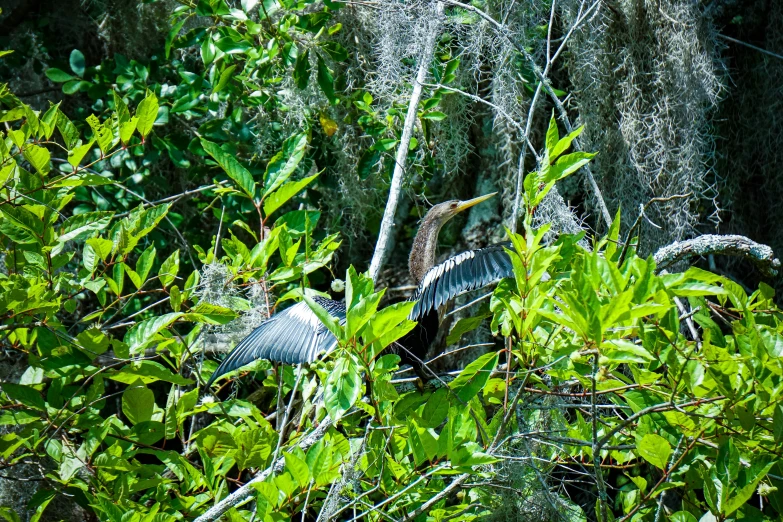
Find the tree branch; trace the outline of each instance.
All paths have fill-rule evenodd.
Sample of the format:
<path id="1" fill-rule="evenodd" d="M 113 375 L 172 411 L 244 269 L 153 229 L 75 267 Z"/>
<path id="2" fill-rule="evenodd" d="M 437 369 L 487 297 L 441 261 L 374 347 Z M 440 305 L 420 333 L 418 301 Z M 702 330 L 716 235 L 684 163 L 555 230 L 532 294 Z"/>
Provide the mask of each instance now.
<path id="1" fill-rule="evenodd" d="M 429 29 L 429 36 L 421 54 L 416 78 L 413 83 L 413 87 L 398 149 L 388 198 L 382 220 L 376 247 L 371 262 L 369 270 L 370 277 L 376 282 L 392 238 L 392 229 L 401 191 L 407 156 L 423 88 L 433 56 L 439 30 L 440 22 L 444 12 L 444 3 L 439 1 L 436 6 L 436 20 Z"/>
<path id="2" fill-rule="evenodd" d="M 252 480 L 242 486 L 227 497 L 217 503 L 193 522 L 212 522 L 217 520 L 230 509 L 238 506 L 246 502 L 252 498 L 256 490 L 252 485 L 264 481 L 273 473 L 281 472 L 285 465 L 285 461 L 284 457 L 279 457 L 272 465 L 256 475 Z M 333 422 L 330 417 L 326 417 L 317 428 L 299 442 L 298 446 L 304 451 L 308 449 L 319 440 L 323 438 L 327 430 L 332 426 Z"/>
<path id="3" fill-rule="evenodd" d="M 777 275 L 781 265 L 780 260 L 776 258 L 774 252 L 769 246 L 757 243 L 743 236 L 737 235 L 703 235 L 692 239 L 673 243 L 658 250 L 654 255 L 654 259 L 658 272 L 679 261 L 692 257 L 713 254 L 744 257 L 751 261 L 765 276 L 772 277 Z"/>

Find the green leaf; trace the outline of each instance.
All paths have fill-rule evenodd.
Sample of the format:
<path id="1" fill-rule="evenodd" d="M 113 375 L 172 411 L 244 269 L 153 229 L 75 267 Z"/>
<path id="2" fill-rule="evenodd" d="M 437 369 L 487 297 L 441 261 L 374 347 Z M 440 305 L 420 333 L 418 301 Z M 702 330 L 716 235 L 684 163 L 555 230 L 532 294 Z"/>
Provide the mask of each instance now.
<path id="1" fill-rule="evenodd" d="M 304 488 L 310 483 L 310 474 L 308 466 L 306 462 L 298 457 L 290 453 L 285 453 L 283 454 L 285 461 L 285 468 L 299 484 L 300 488 Z"/>
<path id="2" fill-rule="evenodd" d="M 62 226 L 60 236 L 56 239 L 63 244 L 69 241 L 80 241 L 104 229 L 109 225 L 114 214 L 113 212 L 86 212 L 86 213 L 74 215 L 65 220 Z M 98 247 L 101 248 L 101 259 L 105 260 L 103 247 L 105 246 L 107 240 L 101 240 Z"/>
<path id="3" fill-rule="evenodd" d="M 51 169 L 50 164 L 50 152 L 45 148 L 32 144 L 28 144 L 24 149 L 23 154 L 25 158 L 35 169 L 38 172 L 43 176 L 47 175 Z"/>
<path id="4" fill-rule="evenodd" d="M 153 392 L 144 386 L 141 380 L 137 380 L 124 391 L 122 397 L 122 412 L 133 425 L 143 422 L 151 420 L 155 404 Z"/>
<path id="5" fill-rule="evenodd" d="M 138 116 L 133 116 L 130 120 L 120 123 L 120 138 L 123 144 L 127 144 L 128 143 L 137 127 L 139 120 Z"/>
<path id="6" fill-rule="evenodd" d="M 690 282 L 679 285 L 675 288 L 671 288 L 671 290 L 676 296 L 683 297 L 712 296 L 715 295 L 726 295 L 728 292 L 719 286 L 695 282 Z"/>
<path id="7" fill-rule="evenodd" d="M 244 469 L 250 467 L 263 467 L 272 450 L 272 441 L 270 437 L 259 429 L 249 429 L 234 434 L 234 440 L 239 450 L 235 454 L 235 459 L 239 468 Z"/>
<path id="8" fill-rule="evenodd" d="M 92 85 L 88 82 L 78 80 L 74 80 L 65 83 L 62 88 L 63 93 L 68 95 L 72 95 L 79 91 L 88 89 Z"/>
<path id="9" fill-rule="evenodd" d="M 427 428 L 436 428 L 445 420 L 448 414 L 450 403 L 450 390 L 446 387 L 441 387 L 432 393 L 425 404 L 422 415 L 423 426 Z"/>
<path id="10" fill-rule="evenodd" d="M 457 378 L 448 385 L 461 401 L 466 403 L 472 399 L 482 389 L 489 379 L 492 372 L 497 364 L 499 356 L 497 352 L 490 352 L 481 356 L 471 363 L 467 365 Z"/>
<path id="11" fill-rule="evenodd" d="M 112 91 L 115 112 L 112 118 L 119 124 L 130 121 L 130 115 L 129 110 L 122 96 L 116 91 Z"/>
<path id="12" fill-rule="evenodd" d="M 343 329 L 340 325 L 339 320 L 333 317 L 321 306 L 306 294 L 303 296 L 304 300 L 313 312 L 318 318 L 329 330 L 338 339 L 342 339 L 344 335 Z"/>
<path id="13" fill-rule="evenodd" d="M 331 40 L 333 41 L 324 41 L 319 44 L 322 49 L 324 49 L 331 58 L 333 60 L 337 62 L 343 62 L 347 60 L 349 56 L 348 52 L 343 45 L 338 42 Z"/>
<path id="14" fill-rule="evenodd" d="M 75 125 L 68 119 L 63 112 L 58 109 L 57 116 L 56 126 L 62 137 L 65 145 L 69 150 L 74 148 L 78 142 L 79 138 L 79 132 Z"/>
<path id="15" fill-rule="evenodd" d="M 11 508 L 7 507 L 0 507 L 0 516 L 7 522 L 21 522 L 21 520 L 17 514 Z M 5 54 L 11 53 L 10 51 L 0 51 L 0 58 Z"/>
<path id="16" fill-rule="evenodd" d="M 29 518 L 29 522 L 39 522 L 40 519 L 49 503 L 55 498 L 56 494 L 55 490 L 43 489 L 38 489 L 28 503 L 28 509 L 35 509 L 33 515 Z M 80 468 L 81 466 L 81 462 L 77 460 Z"/>
<path id="17" fill-rule="evenodd" d="M 456 448 L 451 455 L 452 464 L 456 466 L 468 466 L 487 465 L 501 460 L 491 456 L 483 452 L 481 446 L 475 442 L 470 441 L 463 444 Z"/>
<path id="18" fill-rule="evenodd" d="M 107 257 L 111 254 L 112 247 L 113 245 L 111 241 L 106 239 L 100 238 L 92 238 L 85 241 L 92 248 L 95 253 L 102 261 L 106 261 Z"/>
<path id="19" fill-rule="evenodd" d="M 173 43 L 182 28 L 187 21 L 189 17 L 184 17 L 172 27 L 167 36 L 165 42 L 164 50 L 166 59 L 168 60 L 170 55 L 170 51 Z"/>
<path id="20" fill-rule="evenodd" d="M 147 136 L 152 129 L 154 123 L 157 118 L 159 107 L 157 98 L 154 92 L 149 91 L 144 99 L 138 106 L 135 114 L 138 119 L 137 128 L 143 139 Z"/>
<path id="21" fill-rule="evenodd" d="M 114 139 L 114 133 L 108 124 L 102 124 L 96 116 L 91 114 L 86 120 L 90 126 L 94 133 L 94 138 L 104 156 L 110 149 Z"/>
<path id="22" fill-rule="evenodd" d="M 125 343 L 129 346 L 130 353 L 135 354 L 140 353 L 147 345 L 153 341 L 156 335 L 175 321 L 184 315 L 181 313 L 169 313 L 139 323 L 129 330 L 124 339 Z"/>
<path id="23" fill-rule="evenodd" d="M 70 74 L 66 72 L 56 68 L 51 68 L 44 71 L 47 78 L 56 83 L 62 83 L 70 81 L 77 79 Z"/>
<path id="24" fill-rule="evenodd" d="M 557 157 L 551 157 L 559 140 L 559 134 L 556 121 L 554 117 L 554 113 L 552 113 L 546 135 L 546 148 L 550 158 L 550 161 L 554 161 Z"/>
<path id="25" fill-rule="evenodd" d="M 92 139 L 91 141 L 87 143 L 74 148 L 68 152 L 68 163 L 74 167 L 78 167 L 82 160 L 92 147 L 94 142 Z"/>
<path id="26" fill-rule="evenodd" d="M 590 161 L 596 154 L 594 153 L 576 152 L 560 157 L 557 163 L 551 166 L 544 179 L 546 183 L 558 181 L 575 172 Z"/>
<path id="27" fill-rule="evenodd" d="M 436 121 L 442 121 L 448 116 L 444 113 L 439 111 L 430 111 L 421 115 L 421 119 Z"/>
<path id="28" fill-rule="evenodd" d="M 244 40 L 236 40 L 230 37 L 224 37 L 215 41 L 215 46 L 223 52 L 227 54 L 243 54 L 252 48 L 252 45 L 248 42 Z"/>
<path id="29" fill-rule="evenodd" d="M 298 134 L 290 137 L 283 143 L 282 150 L 275 155 L 270 161 L 265 171 L 264 180 L 264 192 L 263 196 L 266 197 L 274 191 L 287 180 L 296 169 L 303 158 L 307 145 L 307 134 Z"/>
<path id="30" fill-rule="evenodd" d="M 115 373 L 109 374 L 109 378 L 116 381 L 128 384 L 132 384 L 138 381 L 145 385 L 155 382 L 160 381 L 186 386 L 193 383 L 193 380 L 174 373 L 163 365 L 154 361 L 145 360 L 133 362 L 125 366 Z"/>
<path id="31" fill-rule="evenodd" d="M 416 323 L 407 319 L 415 303 L 410 301 L 404 301 L 386 307 L 375 314 L 365 328 L 361 332 L 361 336 L 365 339 L 367 343 L 377 343 L 381 348 L 385 348 L 408 333 L 415 327 Z"/>
<path id="32" fill-rule="evenodd" d="M 226 87 L 233 76 L 233 73 L 236 68 L 236 64 L 230 66 L 225 68 L 221 73 L 219 79 L 212 92 L 215 93 L 219 93 Z"/>
<path id="33" fill-rule="evenodd" d="M 289 182 L 282 185 L 265 199 L 264 204 L 264 212 L 267 217 L 273 213 L 289 200 L 304 189 L 312 181 L 319 176 L 320 172 L 311 176 L 295 182 Z"/>
<path id="34" fill-rule="evenodd" d="M 91 360 L 107 351 L 110 346 L 110 341 L 104 333 L 98 328 L 91 328 L 88 329 L 81 332 L 77 337 L 79 348 L 82 352 L 88 355 Z"/>
<path id="35" fill-rule="evenodd" d="M 492 314 L 483 314 L 473 317 L 468 317 L 460 319 L 454 326 L 449 333 L 446 342 L 447 345 L 457 344 L 465 333 L 472 331 L 479 327 L 483 320 Z"/>
<path id="36" fill-rule="evenodd" d="M 46 411 L 46 404 L 38 391 L 28 386 L 24 385 L 9 383 L 2 383 L 2 390 L 7 394 L 10 399 L 32 408 L 40 410 Z"/>
<path id="37" fill-rule="evenodd" d="M 164 288 L 168 287 L 175 280 L 179 270 L 180 259 L 179 256 L 179 250 L 175 250 L 162 264 L 158 273 L 160 282 Z"/>
<path id="38" fill-rule="evenodd" d="M 438 453 L 438 440 L 433 430 L 425 428 L 419 427 L 416 422 L 414 417 L 408 417 L 408 426 L 409 442 L 412 453 L 414 457 L 414 461 L 417 466 L 426 461 L 430 461 L 434 460 Z"/>
<path id="39" fill-rule="evenodd" d="M 317 81 L 323 92 L 329 101 L 329 103 L 333 105 L 337 103 L 337 99 L 334 90 L 334 80 L 331 72 L 320 55 L 317 58 Z"/>
<path id="40" fill-rule="evenodd" d="M 341 418 L 343 414 L 351 408 L 359 397 L 361 392 L 361 381 L 359 369 L 350 356 L 338 359 L 333 370 L 329 374 L 325 385 L 324 394 L 324 404 L 330 416 L 335 422 Z"/>
<path id="41" fill-rule="evenodd" d="M 654 359 L 654 356 L 647 351 L 643 346 L 635 344 L 629 341 L 621 339 L 603 341 L 601 348 L 601 354 L 608 362 L 623 363 L 645 363 Z"/>
<path id="42" fill-rule="evenodd" d="M 202 138 L 201 143 L 205 151 L 215 160 L 231 179 L 235 181 L 244 192 L 247 195 L 252 199 L 255 193 L 255 183 L 251 173 L 243 166 L 239 162 L 235 157 L 226 153 L 215 143 L 209 141 Z"/>
<path id="43" fill-rule="evenodd" d="M 50 139 L 56 127 L 59 111 L 60 101 L 55 105 L 50 102 L 50 106 L 42 118 L 40 119 L 39 124 L 44 136 L 48 141 Z"/>
<path id="44" fill-rule="evenodd" d="M 293 73 L 293 78 L 296 84 L 299 89 L 305 89 L 309 82 L 310 72 L 309 49 L 305 49 L 304 52 L 300 53 L 297 58 Z"/>
<path id="45" fill-rule="evenodd" d="M 78 77 L 83 77 L 85 70 L 86 64 L 84 54 L 77 49 L 74 49 L 70 55 L 69 63 L 72 70 Z"/>
<path id="46" fill-rule="evenodd" d="M 182 300 L 182 295 L 177 285 L 173 285 L 169 290 L 170 296 L 170 301 L 173 312 L 178 312 L 181 310 Z"/>
<path id="47" fill-rule="evenodd" d="M 146 281 L 154 262 L 156 254 L 156 247 L 152 244 L 138 257 L 136 264 L 136 271 L 141 280 L 142 284 Z M 111 247 L 111 242 L 103 240 L 108 242 Z"/>
<path id="48" fill-rule="evenodd" d="M 346 324 L 346 338 L 352 338 L 366 324 L 376 311 L 384 292 L 374 293 L 368 296 L 364 296 L 347 311 Z"/>
<path id="49" fill-rule="evenodd" d="M 188 319 L 192 319 L 209 324 L 226 324 L 238 317 L 237 313 L 227 308 L 202 301 L 190 310 L 192 311 L 184 317 Z"/>
<path id="50" fill-rule="evenodd" d="M 573 140 L 577 138 L 581 134 L 584 129 L 584 126 L 580 126 L 580 127 L 574 130 L 566 136 L 559 140 L 556 145 L 550 153 L 550 162 L 555 160 L 564 152 L 570 147 Z"/>
<path id="51" fill-rule="evenodd" d="M 741 476 L 739 480 L 740 484 L 745 484 L 741 487 L 733 487 L 730 495 L 726 502 L 723 510 L 723 514 L 730 515 L 748 502 L 754 494 L 760 481 L 767 475 L 776 462 L 771 462 L 758 469 L 759 465 L 754 465 L 751 470 L 743 470 L 745 477 Z"/>
<path id="52" fill-rule="evenodd" d="M 672 451 L 671 447 L 668 441 L 659 435 L 653 434 L 646 434 L 637 444 L 637 453 L 648 462 L 660 469 L 665 470 L 668 464 L 668 461 Z"/>
<path id="53" fill-rule="evenodd" d="M 357 172 L 359 175 L 360 179 L 365 180 L 372 174 L 381 157 L 381 153 L 373 147 L 364 152 L 360 158 L 357 168 Z"/>
<path id="54" fill-rule="evenodd" d="M 776 442 L 780 443 L 783 439 L 783 405 L 779 404 L 775 406 L 773 416 L 773 434 Z"/>

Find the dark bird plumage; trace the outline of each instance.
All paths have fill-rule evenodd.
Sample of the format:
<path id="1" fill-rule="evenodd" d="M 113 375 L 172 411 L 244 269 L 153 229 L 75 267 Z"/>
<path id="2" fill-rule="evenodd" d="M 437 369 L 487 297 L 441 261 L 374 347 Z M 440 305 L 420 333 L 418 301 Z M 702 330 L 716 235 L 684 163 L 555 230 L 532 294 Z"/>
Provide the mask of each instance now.
<path id="1" fill-rule="evenodd" d="M 495 195 L 491 194 L 466 201 L 450 201 L 434 206 L 425 216 L 416 235 L 409 259 L 409 270 L 419 287 L 409 299 L 417 301 L 408 318 L 417 321 L 417 326 L 398 342 L 400 348 L 394 350 L 401 358 L 401 363 L 410 363 L 421 378 L 425 376 L 421 363 L 437 334 L 439 326 L 438 308 L 463 293 L 481 288 L 513 274 L 512 263 L 504 248 L 511 244 L 501 244 L 460 253 L 435 266 L 438 233 L 445 223 L 458 213 Z M 330 352 L 336 345 L 336 339 L 320 321 L 305 302 L 301 302 L 269 318 L 237 345 L 208 380 L 207 388 L 220 376 L 259 359 L 265 359 L 290 364 L 311 363 L 321 354 Z M 344 325 L 346 315 L 345 303 L 315 296 L 315 301 Z"/>

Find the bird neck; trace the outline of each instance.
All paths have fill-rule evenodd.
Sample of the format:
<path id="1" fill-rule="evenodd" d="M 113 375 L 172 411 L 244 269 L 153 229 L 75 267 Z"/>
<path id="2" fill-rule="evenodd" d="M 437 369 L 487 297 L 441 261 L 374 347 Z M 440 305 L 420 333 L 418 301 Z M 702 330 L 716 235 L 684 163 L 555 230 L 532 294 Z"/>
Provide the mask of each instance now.
<path id="1" fill-rule="evenodd" d="M 438 236 L 443 224 L 439 219 L 428 219 L 426 215 L 415 237 L 409 259 L 409 271 L 417 285 L 422 281 L 427 272 L 434 266 L 436 257 L 437 242 Z"/>

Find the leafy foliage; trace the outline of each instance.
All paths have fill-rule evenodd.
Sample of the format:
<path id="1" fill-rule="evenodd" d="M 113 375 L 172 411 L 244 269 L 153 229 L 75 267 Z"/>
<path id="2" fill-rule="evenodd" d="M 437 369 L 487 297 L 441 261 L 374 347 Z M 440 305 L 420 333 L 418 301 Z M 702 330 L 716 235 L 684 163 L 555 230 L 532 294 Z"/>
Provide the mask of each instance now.
<path id="1" fill-rule="evenodd" d="M 58 105 L 37 112 L 12 95 L 4 96 L 0 140 L 0 239 L 6 269 L 0 276 L 0 335 L 5 347 L 25 356 L 29 366 L 17 383 L 3 383 L 0 398 L 0 466 L 9 468 L 33 459 L 45 467 L 44 486 L 30 504 L 38 517 L 61 491 L 102 520 L 192 520 L 251 480 L 253 502 L 227 511 L 230 520 L 287 520 L 324 513 L 370 519 L 469 520 L 490 515 L 513 490 L 521 512 L 530 497 L 542 496 L 568 520 L 722 520 L 779 517 L 783 509 L 779 455 L 783 438 L 783 405 L 780 401 L 783 328 L 772 290 L 764 284 L 750 295 L 732 280 L 694 268 L 679 274 L 662 274 L 619 236 L 619 221 L 589 249 L 571 234 L 545 245 L 546 228 L 532 229 L 533 215 L 555 183 L 587 164 L 594 155 L 568 151 L 581 128 L 561 138 L 551 119 L 539 170 L 526 175 L 524 235 L 509 234 L 515 277 L 497 285 L 485 314 L 506 348 L 481 354 L 440 387 L 418 390 L 395 381 L 400 358 L 387 349 L 411 330 L 410 303 L 385 304 L 385 293 L 352 267 L 345 274 L 346 323 L 342 326 L 312 300 L 340 242 L 339 235 L 315 232 L 320 215 L 308 193 L 322 187 L 314 156 L 329 153 L 329 140 L 340 126 L 327 112 L 340 104 L 372 140 L 356 168 L 366 179 L 397 144 L 398 107 L 380 114 L 368 92 L 347 92 L 339 77 L 347 49 L 326 37 L 342 30 L 334 15 L 341 5 L 327 1 L 323 11 L 302 9 L 311 2 L 241 1 L 242 10 L 220 0 L 183 3 L 175 10 L 162 64 L 142 64 L 117 55 L 111 62 L 92 66 L 78 49 L 69 55 L 69 70 L 50 68 L 46 75 L 67 93 L 89 96 L 92 112 L 72 121 Z M 295 300 L 305 300 L 338 340 L 337 351 L 311 367 L 295 369 L 258 362 L 233 390 L 221 379 L 214 395 L 200 386 L 217 365 L 199 356 L 208 337 L 247 331 L 260 317 Z M 213 215 L 227 231 L 212 237 L 171 210 L 182 196 L 148 199 L 156 164 L 162 160 L 204 181 L 194 208 Z M 251 109 L 259 106 L 283 119 L 289 110 L 278 90 L 288 78 L 296 89 L 318 88 L 323 98 L 294 133 L 272 125 L 274 151 L 256 151 Z M 421 105 L 422 128 L 447 116 L 437 108 L 446 91 L 439 89 Z M 437 71 L 443 84 L 452 81 L 460 60 L 452 59 Z M 170 240 L 180 229 L 198 240 L 191 249 Z M 459 323 L 448 338 L 455 341 L 480 321 Z M 168 59 L 176 49 L 196 51 L 183 61 Z M 304 441 L 323 425 L 326 433 L 305 448 Z M 519 459 L 530 461 L 519 474 L 509 472 Z"/>

